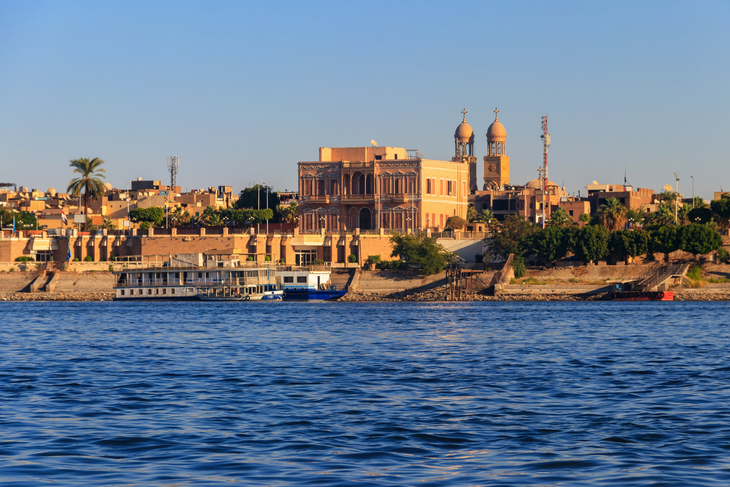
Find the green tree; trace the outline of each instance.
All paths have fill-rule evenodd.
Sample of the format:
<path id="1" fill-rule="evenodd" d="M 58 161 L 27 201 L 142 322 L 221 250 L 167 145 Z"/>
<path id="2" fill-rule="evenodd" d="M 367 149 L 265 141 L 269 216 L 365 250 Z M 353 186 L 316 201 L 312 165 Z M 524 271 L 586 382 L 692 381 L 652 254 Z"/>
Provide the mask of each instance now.
<path id="1" fill-rule="evenodd" d="M 664 253 L 668 261 L 669 258 L 669 254 L 677 250 L 679 250 L 682 244 L 682 237 L 678 231 L 679 227 L 672 225 L 663 225 L 651 228 L 650 232 L 650 245 L 649 251 L 653 253 L 656 252 Z"/>
<path id="2" fill-rule="evenodd" d="M 442 271 L 448 263 L 454 259 L 454 254 L 445 250 L 434 238 L 427 237 L 423 234 L 403 234 L 393 233 L 390 238 L 393 248 L 391 255 L 393 257 L 397 257 L 411 265 L 420 269 L 427 275 L 435 274 Z"/>
<path id="3" fill-rule="evenodd" d="M 478 216 L 478 213 L 471 202 L 468 204 L 467 213 L 467 221 L 469 222 L 475 222 Z"/>
<path id="4" fill-rule="evenodd" d="M 718 200 L 713 200 L 710 204 L 711 209 L 716 218 L 716 220 L 721 227 L 721 228 L 726 229 L 730 226 L 730 197 L 723 196 Z"/>
<path id="5" fill-rule="evenodd" d="M 529 239 L 529 250 L 535 253 L 540 261 L 552 263 L 566 256 L 570 245 L 567 237 L 570 232 L 565 228 L 558 226 L 550 226 L 544 229 L 538 229 L 533 233 Z"/>
<path id="6" fill-rule="evenodd" d="M 528 221 L 524 218 L 518 215 L 510 215 L 501 222 L 495 220 L 490 226 L 490 236 L 485 239 L 488 249 L 487 253 L 506 259 L 512 252 L 516 255 L 522 255 L 526 249 L 527 238 L 535 231 L 535 227 Z M 485 254 L 485 260 L 490 260 L 489 256 Z"/>
<path id="7" fill-rule="evenodd" d="M 147 222 L 146 228 L 160 226 L 164 220 L 164 210 L 159 207 L 151 207 L 149 208 L 135 208 L 130 211 L 130 218 L 132 222 L 139 223 Z"/>
<path id="8" fill-rule="evenodd" d="M 89 197 L 98 198 L 104 195 L 106 188 L 103 181 L 99 178 L 105 178 L 104 169 L 100 167 L 105 162 L 98 158 L 82 158 L 70 161 L 70 166 L 74 168 L 73 174 L 78 174 L 79 176 L 70 182 L 67 190 L 74 196 L 79 196 L 83 190 L 84 194 L 84 215 L 88 215 L 88 203 Z M 87 232 L 88 222 L 85 222 L 83 230 Z"/>
<path id="9" fill-rule="evenodd" d="M 646 225 L 661 226 L 670 225 L 674 223 L 674 214 L 673 205 L 671 208 L 668 204 L 662 203 L 658 207 L 656 212 L 650 213 L 646 213 L 644 217 L 645 223 Z"/>
<path id="10" fill-rule="evenodd" d="M 688 217 L 689 223 L 695 223 L 706 224 L 711 222 L 713 218 L 713 213 L 709 206 L 705 205 L 704 207 L 696 207 L 689 211 Z"/>
<path id="11" fill-rule="evenodd" d="M 550 219 L 546 222 L 548 226 L 559 226 L 561 227 L 573 225 L 573 218 L 566 212 L 564 208 L 559 207 L 551 213 Z"/>
<path id="12" fill-rule="evenodd" d="M 589 224 L 591 220 L 591 215 L 587 213 L 582 213 L 579 217 L 579 221 L 584 223 Z"/>
<path id="13" fill-rule="evenodd" d="M 495 218 L 491 210 L 487 209 L 483 209 L 481 213 L 478 214 L 475 221 L 484 223 L 489 224 L 493 221 L 495 220 Z"/>
<path id="14" fill-rule="evenodd" d="M 10 213 L 10 217 L 7 222 L 3 217 L 3 224 L 5 225 L 8 223 L 12 224 L 13 220 L 13 213 L 15 217 L 15 225 L 17 230 L 30 230 L 35 229 L 37 225 L 37 221 L 36 217 L 34 213 L 25 211 L 20 211 L 22 212 Z"/>
<path id="15" fill-rule="evenodd" d="M 189 223 L 191 218 L 190 213 L 181 206 L 177 206 L 169 215 L 170 221 L 171 226 L 176 227 L 180 227 L 185 225 Z"/>
<path id="16" fill-rule="evenodd" d="M 640 210 L 628 209 L 626 215 L 627 224 L 628 222 L 631 228 L 642 223 L 644 213 Z"/>
<path id="17" fill-rule="evenodd" d="M 633 257 L 648 254 L 650 245 L 650 236 L 646 231 L 639 229 L 633 229 L 629 230 L 618 230 L 611 233 L 611 247 L 613 251 L 620 255 Z"/>
<path id="18" fill-rule="evenodd" d="M 458 216 L 450 216 L 447 220 L 445 225 L 446 229 L 462 229 L 466 225 L 466 221 L 462 218 Z"/>
<path id="19" fill-rule="evenodd" d="M 244 209 L 263 210 L 267 209 L 267 194 L 268 196 L 268 209 L 272 210 L 272 215 L 277 216 L 276 221 L 280 221 L 280 215 L 274 215 L 273 213 L 279 205 L 279 196 L 277 192 L 272 191 L 270 186 L 258 183 L 242 190 L 235 205 L 235 209 Z"/>
<path id="20" fill-rule="evenodd" d="M 295 223 L 298 218 L 298 206 L 296 202 L 292 202 L 289 206 L 281 205 L 277 206 L 277 211 L 281 217 L 281 221 L 285 223 Z"/>
<path id="21" fill-rule="evenodd" d="M 577 257 L 584 262 L 592 262 L 597 261 L 609 254 L 609 245 L 610 233 L 604 226 L 598 226 L 588 225 L 578 231 L 575 235 L 573 245 L 573 249 Z"/>
<path id="22" fill-rule="evenodd" d="M 607 228 L 608 230 L 613 231 L 623 228 L 626 222 L 627 209 L 617 198 L 607 198 L 606 203 L 598 207 L 597 214 L 600 224 Z"/>
<path id="23" fill-rule="evenodd" d="M 683 235 L 680 241 L 680 249 L 695 255 L 703 255 L 718 249 L 722 244 L 722 237 L 715 229 L 707 225 L 692 223 L 677 230 Z"/>

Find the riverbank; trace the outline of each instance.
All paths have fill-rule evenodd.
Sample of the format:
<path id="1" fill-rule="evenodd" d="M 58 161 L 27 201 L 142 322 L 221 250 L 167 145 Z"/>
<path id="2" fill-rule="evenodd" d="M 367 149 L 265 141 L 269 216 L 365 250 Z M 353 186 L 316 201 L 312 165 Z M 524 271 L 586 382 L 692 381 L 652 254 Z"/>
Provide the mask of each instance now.
<path id="1" fill-rule="evenodd" d="M 616 282 L 635 279 L 647 272 L 647 266 L 631 266 L 585 266 L 569 268 L 541 269 L 528 269 L 526 276 L 503 286 L 495 296 L 485 294 L 482 289 L 487 287 L 494 276 L 494 272 L 485 272 L 475 281 L 474 292 L 463 293 L 462 301 L 588 301 L 606 299 Z M 343 286 L 349 285 L 349 292 L 340 300 L 344 302 L 433 301 L 448 301 L 445 272 L 427 277 L 413 271 L 349 271 L 344 272 L 333 272 L 332 281 Z M 0 273 L 0 301 L 107 301 L 113 299 L 114 274 L 97 270 L 97 272 L 61 272 L 52 292 L 30 292 L 35 275 L 29 272 Z M 697 288 L 676 285 L 669 288 L 674 294 L 676 301 L 719 301 L 730 300 L 730 283 L 721 283 L 730 279 L 730 265 L 720 264 L 704 264 L 703 276 L 708 282 Z"/>

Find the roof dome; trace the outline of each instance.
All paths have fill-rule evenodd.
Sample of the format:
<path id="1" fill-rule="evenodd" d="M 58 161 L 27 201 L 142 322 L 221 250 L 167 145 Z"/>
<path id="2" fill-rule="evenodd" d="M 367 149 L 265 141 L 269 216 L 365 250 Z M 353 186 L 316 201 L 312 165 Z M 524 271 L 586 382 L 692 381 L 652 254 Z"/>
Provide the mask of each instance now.
<path id="1" fill-rule="evenodd" d="M 530 181 L 526 184 L 526 188 L 537 189 L 537 190 L 542 189 L 540 179 L 535 179 Z M 565 194 L 565 189 L 560 187 L 560 186 L 552 181 L 548 180 L 548 189 L 555 189 L 558 194 Z"/>
<path id="2" fill-rule="evenodd" d="M 488 129 L 486 136 L 489 141 L 505 141 L 507 136 L 505 128 L 496 117 L 495 120 Z"/>
<path id="3" fill-rule="evenodd" d="M 455 132 L 454 137 L 461 142 L 468 142 L 473 135 L 473 130 L 471 126 L 467 122 L 463 121 L 457 128 Z"/>
<path id="4" fill-rule="evenodd" d="M 58 193 L 57 192 L 54 188 L 48 188 L 47 192 L 46 192 L 49 196 L 53 197 L 54 196 Z"/>

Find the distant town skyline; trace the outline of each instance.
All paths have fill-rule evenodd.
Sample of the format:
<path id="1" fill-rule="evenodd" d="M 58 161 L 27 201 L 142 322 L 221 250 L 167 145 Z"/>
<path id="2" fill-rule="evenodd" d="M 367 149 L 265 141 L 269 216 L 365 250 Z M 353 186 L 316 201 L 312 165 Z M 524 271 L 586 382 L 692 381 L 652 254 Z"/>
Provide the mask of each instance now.
<path id="1" fill-rule="evenodd" d="M 690 196 L 694 176 L 695 194 L 711 200 L 714 191 L 730 190 L 729 149 L 724 136 L 730 129 L 730 66 L 723 62 L 730 47 L 730 35 L 725 27 L 730 5 L 722 2 L 501 3 L 465 2 L 456 5 L 439 2 L 282 2 L 275 4 L 240 2 L 128 2 L 113 4 L 80 1 L 42 2 L 0 3 L 0 182 L 64 192 L 71 178 L 70 158 L 95 157 L 105 159 L 106 181 L 120 189 L 133 179 L 169 181 L 165 158 L 175 154 L 181 159 L 177 181 L 183 190 L 228 184 L 236 191 L 261 180 L 278 190 L 297 190 L 297 162 L 317 160 L 319 147 L 362 147 L 374 139 L 380 145 L 419 150 L 425 158 L 447 160 L 453 156 L 453 135 L 464 110 L 475 133 L 474 151 L 479 161 L 486 154 L 486 134 L 496 106 L 507 133 L 512 185 L 535 179 L 542 160 L 539 117 L 550 116 L 550 179 L 576 194 L 593 181 L 622 184 L 625 170 L 629 184 L 659 191 L 680 171 L 679 191 Z"/>

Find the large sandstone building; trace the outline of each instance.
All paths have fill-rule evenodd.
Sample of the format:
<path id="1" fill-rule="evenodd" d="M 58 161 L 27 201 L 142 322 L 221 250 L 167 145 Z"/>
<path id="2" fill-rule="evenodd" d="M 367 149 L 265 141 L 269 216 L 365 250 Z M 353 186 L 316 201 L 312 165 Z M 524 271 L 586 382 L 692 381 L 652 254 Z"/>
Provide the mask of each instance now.
<path id="1" fill-rule="evenodd" d="M 362 147 L 340 148 L 320 147 L 318 161 L 299 162 L 298 168 L 300 203 L 299 207 L 300 231 L 304 233 L 317 233 L 324 231 L 355 230 L 407 230 L 443 229 L 450 216 L 466 217 L 469 196 L 476 188 L 476 159 L 473 155 L 473 131 L 464 119 L 455 132 L 455 157 L 448 161 L 426 159 L 418 152 L 395 147 Z"/>

